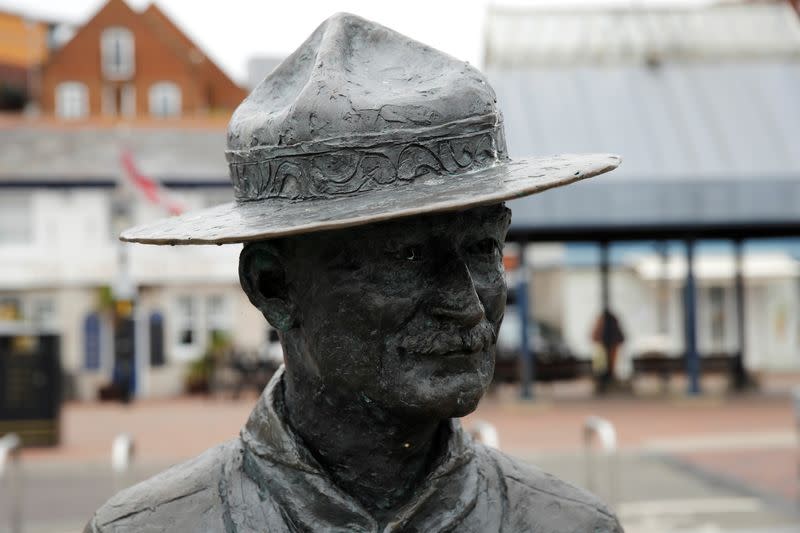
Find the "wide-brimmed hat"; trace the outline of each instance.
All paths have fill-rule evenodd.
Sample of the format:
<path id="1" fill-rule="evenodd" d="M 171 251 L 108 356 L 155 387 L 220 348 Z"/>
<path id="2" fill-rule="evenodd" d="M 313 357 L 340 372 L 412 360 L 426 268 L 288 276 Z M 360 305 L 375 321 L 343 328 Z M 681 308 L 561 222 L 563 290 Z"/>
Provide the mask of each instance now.
<path id="1" fill-rule="evenodd" d="M 238 107 L 229 123 L 226 155 L 236 201 L 129 229 L 122 234 L 121 240 L 154 244 L 215 244 L 245 242 L 373 223 L 408 216 L 465 209 L 529 195 L 610 171 L 619 164 L 619 157 L 606 154 L 570 155 L 508 159 L 502 117 L 487 79 L 474 67 L 378 24 L 350 14 L 337 14 L 325 21 L 293 54 L 277 67 Z"/>

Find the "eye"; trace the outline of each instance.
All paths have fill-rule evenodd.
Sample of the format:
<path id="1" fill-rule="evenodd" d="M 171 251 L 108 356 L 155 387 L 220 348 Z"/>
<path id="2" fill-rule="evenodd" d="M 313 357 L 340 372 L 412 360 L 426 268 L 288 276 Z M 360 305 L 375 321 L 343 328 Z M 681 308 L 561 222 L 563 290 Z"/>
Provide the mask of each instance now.
<path id="1" fill-rule="evenodd" d="M 500 251 L 500 246 L 494 239 L 486 238 L 469 245 L 467 249 L 468 253 L 475 255 L 491 256 Z"/>
<path id="2" fill-rule="evenodd" d="M 408 246 L 400 249 L 400 257 L 407 261 L 420 261 L 422 257 L 421 248 L 418 246 Z"/>
<path id="3" fill-rule="evenodd" d="M 348 250 L 343 248 L 338 251 L 334 257 L 328 259 L 327 261 L 333 269 L 344 271 L 358 271 L 362 266 L 361 262 Z"/>
<path id="4" fill-rule="evenodd" d="M 412 245 L 408 246 L 404 246 L 392 251 L 388 252 L 394 259 L 414 262 L 422 261 L 422 247 L 417 245 Z"/>

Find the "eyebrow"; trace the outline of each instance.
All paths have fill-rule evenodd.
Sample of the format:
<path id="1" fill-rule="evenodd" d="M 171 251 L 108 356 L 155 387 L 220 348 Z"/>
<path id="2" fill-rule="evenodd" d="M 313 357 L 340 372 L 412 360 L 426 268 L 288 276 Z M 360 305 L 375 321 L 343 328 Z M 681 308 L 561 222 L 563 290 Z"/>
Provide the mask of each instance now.
<path id="1" fill-rule="evenodd" d="M 510 210 L 504 207 L 504 211 L 496 212 L 490 212 L 485 214 L 479 218 L 478 223 L 472 227 L 487 229 L 491 228 L 493 231 L 497 225 L 501 232 L 506 230 L 509 223 L 510 225 Z"/>

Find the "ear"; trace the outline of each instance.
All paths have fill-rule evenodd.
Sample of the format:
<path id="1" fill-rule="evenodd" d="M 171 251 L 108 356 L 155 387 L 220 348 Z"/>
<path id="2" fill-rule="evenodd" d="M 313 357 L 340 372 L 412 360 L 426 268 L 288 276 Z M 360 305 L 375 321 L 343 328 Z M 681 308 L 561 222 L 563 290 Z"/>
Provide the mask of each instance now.
<path id="1" fill-rule="evenodd" d="M 247 243 L 240 254 L 239 275 L 241 286 L 253 305 L 260 310 L 268 322 L 278 331 L 285 332 L 292 328 L 296 322 L 296 316 L 295 307 L 289 299 L 285 274 L 285 262 L 278 245 L 270 241 Z"/>

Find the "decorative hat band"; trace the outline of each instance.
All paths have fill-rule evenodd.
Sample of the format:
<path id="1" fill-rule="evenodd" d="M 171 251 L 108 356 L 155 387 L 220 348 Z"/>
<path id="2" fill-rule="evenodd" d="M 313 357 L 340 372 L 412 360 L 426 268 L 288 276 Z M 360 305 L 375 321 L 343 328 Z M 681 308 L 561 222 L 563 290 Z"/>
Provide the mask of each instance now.
<path id="1" fill-rule="evenodd" d="M 270 198 L 300 199 L 327 198 L 370 190 L 387 188 L 412 182 L 422 177 L 433 175 L 456 175 L 488 167 L 507 158 L 502 123 L 496 123 L 491 127 L 469 133 L 429 138 L 403 143 L 341 148 L 311 153 L 292 154 L 273 157 L 258 158 L 249 153 L 249 161 L 245 161 L 242 153 L 228 152 L 230 172 L 236 200 L 241 201 L 260 200 Z"/>

